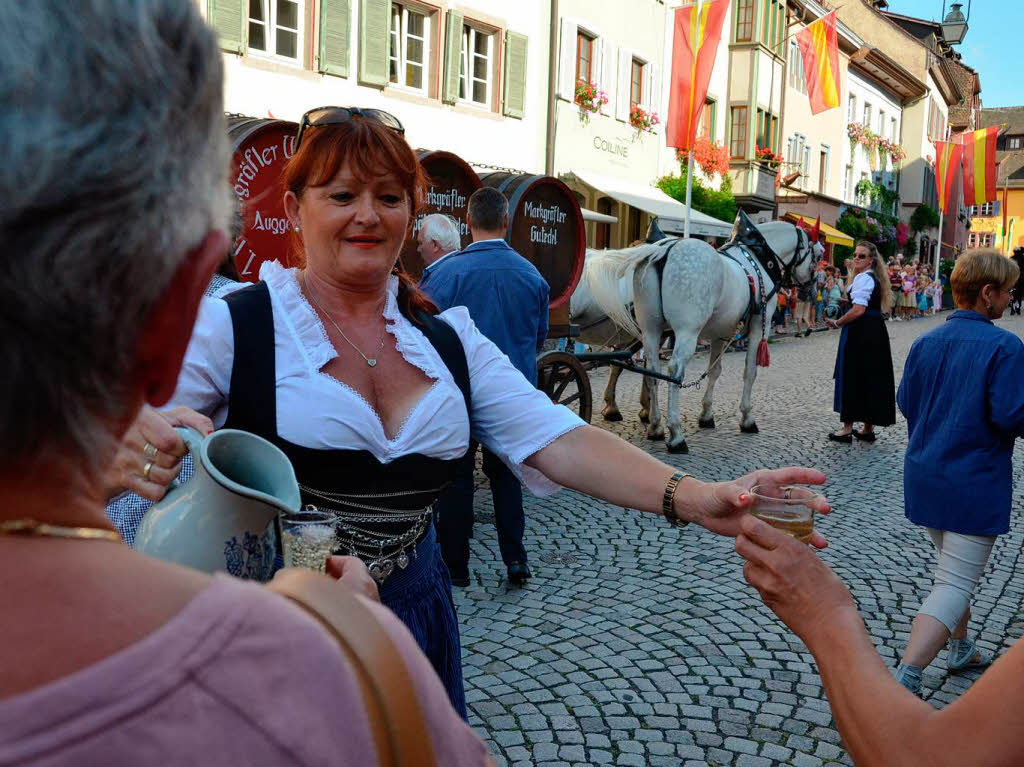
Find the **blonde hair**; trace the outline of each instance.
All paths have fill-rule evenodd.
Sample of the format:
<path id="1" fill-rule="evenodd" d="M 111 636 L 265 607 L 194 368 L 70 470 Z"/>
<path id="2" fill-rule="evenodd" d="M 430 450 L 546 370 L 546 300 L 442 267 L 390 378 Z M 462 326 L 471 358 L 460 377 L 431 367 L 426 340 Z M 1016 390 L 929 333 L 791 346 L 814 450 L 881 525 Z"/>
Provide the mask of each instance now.
<path id="1" fill-rule="evenodd" d="M 886 313 L 892 310 L 893 302 L 893 297 L 887 269 L 875 244 L 868 241 L 863 240 L 856 243 L 855 248 L 863 246 L 869 251 L 872 261 L 871 269 L 879 289 L 881 298 L 881 310 Z"/>
<path id="2" fill-rule="evenodd" d="M 959 308 L 970 309 L 974 307 L 983 288 L 987 285 L 996 285 L 1003 289 L 1011 289 L 1016 282 L 1020 274 L 1019 266 L 1011 259 L 994 250 L 977 249 L 969 252 L 957 259 L 951 275 L 951 284 L 955 303 Z"/>

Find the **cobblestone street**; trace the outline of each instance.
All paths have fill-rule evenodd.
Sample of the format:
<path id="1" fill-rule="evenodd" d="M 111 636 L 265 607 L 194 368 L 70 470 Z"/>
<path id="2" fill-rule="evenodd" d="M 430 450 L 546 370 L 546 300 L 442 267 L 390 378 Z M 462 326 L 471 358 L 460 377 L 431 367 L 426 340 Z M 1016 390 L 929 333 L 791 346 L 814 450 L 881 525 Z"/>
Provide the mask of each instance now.
<path id="1" fill-rule="evenodd" d="M 566 491 L 544 500 L 526 496 L 527 544 L 534 576 L 524 589 L 508 589 L 496 544 L 490 497 L 483 475 L 478 475 L 477 524 L 469 589 L 456 589 L 471 723 L 485 736 L 499 765 L 792 765 L 851 764 L 840 742 L 812 657 L 745 584 L 732 542 L 692 526 L 678 533 L 654 515 L 640 515 Z M 625 372 L 620 381 L 619 402 L 625 421 L 608 425 L 599 418 L 606 371 L 592 372 L 595 422 L 707 481 L 730 479 L 759 467 L 804 464 L 822 469 L 830 478 L 824 490 L 836 511 L 818 525 L 832 543 L 823 555 L 852 590 L 875 643 L 890 665 L 906 641 L 911 621 L 930 584 L 933 555 L 927 536 L 903 517 L 902 460 L 907 434 L 902 419 L 873 445 L 828 443 L 825 434 L 839 425 L 832 409 L 832 372 L 838 333 L 821 331 L 806 339 L 784 338 L 771 345 L 771 368 L 761 371 L 753 393 L 759 435 L 742 435 L 737 424 L 743 354 L 726 354 L 715 400 L 716 431 L 697 429 L 700 392 L 687 389 L 682 398 L 690 455 L 667 455 L 663 443 L 648 443 L 637 419 L 639 376 Z M 1010 534 L 1000 537 L 975 601 L 972 628 L 985 648 L 1002 653 L 1024 633 L 1021 611 L 1022 580 L 1015 573 L 1022 546 L 1022 525 L 1017 514 Z M 964 692 L 977 675 L 946 676 L 944 652 L 925 674 L 926 699 L 940 707 Z M 942 319 L 887 324 L 898 378 L 911 342 Z M 708 363 L 706 353 L 693 360 L 684 379 L 693 381 Z M 1024 323 L 1017 317 L 1000 323 L 1020 335 Z M 1014 455 L 1019 478 L 1023 455 Z"/>

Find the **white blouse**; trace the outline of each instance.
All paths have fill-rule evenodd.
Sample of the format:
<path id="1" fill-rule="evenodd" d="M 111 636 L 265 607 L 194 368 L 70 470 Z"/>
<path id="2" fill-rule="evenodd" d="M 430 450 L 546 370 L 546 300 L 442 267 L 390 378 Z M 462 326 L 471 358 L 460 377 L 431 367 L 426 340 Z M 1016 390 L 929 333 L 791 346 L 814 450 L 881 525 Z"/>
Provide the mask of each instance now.
<path id="1" fill-rule="evenodd" d="M 316 449 L 366 449 L 384 464 L 413 452 L 440 459 L 458 459 L 467 449 L 471 431 L 461 392 L 432 344 L 397 308 L 397 277 L 390 276 L 383 313 L 387 331 L 395 337 L 398 352 L 436 382 L 409 413 L 394 439 L 388 439 L 378 414 L 358 392 L 320 369 L 337 355 L 319 318 L 300 291 L 295 270 L 267 261 L 260 270 L 260 278 L 268 284 L 274 316 L 277 426 L 279 436 L 293 444 Z M 478 330 L 464 307 L 455 307 L 438 315 L 456 330 L 466 352 L 470 378 L 473 438 L 498 455 L 534 494 L 547 495 L 561 488 L 523 461 L 559 437 L 585 423 L 566 407 L 558 405 L 528 383 L 498 348 Z M 219 429 L 227 419 L 228 393 L 233 361 L 233 329 L 227 304 L 219 298 L 204 298 L 171 406 L 184 405 L 207 415 Z"/>
<path id="2" fill-rule="evenodd" d="M 855 276 L 849 291 L 852 304 L 867 307 L 875 285 L 875 281 L 869 272 L 863 272 Z"/>

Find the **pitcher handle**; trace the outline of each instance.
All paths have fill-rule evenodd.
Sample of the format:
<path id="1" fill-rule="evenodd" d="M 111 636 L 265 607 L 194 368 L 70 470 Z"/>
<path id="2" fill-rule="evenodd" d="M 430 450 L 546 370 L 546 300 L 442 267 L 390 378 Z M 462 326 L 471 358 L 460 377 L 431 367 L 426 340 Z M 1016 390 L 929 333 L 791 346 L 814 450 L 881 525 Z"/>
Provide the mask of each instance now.
<path id="1" fill-rule="evenodd" d="M 185 426 L 179 426 L 174 429 L 181 437 L 186 447 L 188 453 L 192 454 L 194 462 L 199 460 L 199 454 L 204 438 L 198 431 L 191 427 Z M 176 476 L 168 488 L 168 490 L 175 488 L 183 484 Z"/>

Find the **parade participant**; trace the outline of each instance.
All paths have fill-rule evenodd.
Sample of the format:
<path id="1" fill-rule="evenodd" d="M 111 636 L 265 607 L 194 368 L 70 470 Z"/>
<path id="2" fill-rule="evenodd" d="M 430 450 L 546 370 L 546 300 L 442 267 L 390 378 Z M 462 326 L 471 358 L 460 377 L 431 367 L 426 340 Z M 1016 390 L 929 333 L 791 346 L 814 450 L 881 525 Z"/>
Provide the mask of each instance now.
<path id="1" fill-rule="evenodd" d="M 536 384 L 536 357 L 546 339 L 548 327 L 549 286 L 534 266 L 509 246 L 504 237 L 508 229 L 508 202 L 502 193 L 485 186 L 471 194 L 468 205 L 468 222 L 474 242 L 462 252 L 461 259 L 442 270 L 430 286 L 430 295 L 442 309 L 464 306 L 477 328 L 505 354 L 528 382 Z M 482 468 L 490 483 L 500 552 L 511 584 L 521 585 L 532 576 L 523 542 L 525 524 L 520 481 L 486 446 L 483 450 Z M 472 442 L 455 481 L 438 504 L 438 532 L 443 557 L 456 585 L 469 585 L 469 544 L 473 526 L 473 505 L 476 444 Z"/>
<path id="2" fill-rule="evenodd" d="M 461 235 L 455 221 L 449 216 L 442 214 L 431 214 L 424 217 L 417 233 L 417 251 L 423 260 L 424 268 L 420 278 L 419 286 L 421 290 L 426 291 L 430 278 L 437 266 L 459 251 L 461 244 Z"/>
<path id="3" fill-rule="evenodd" d="M 475 439 L 500 457 L 533 492 L 546 493 L 565 485 L 622 506 L 656 513 L 675 491 L 669 510 L 723 534 L 733 533 L 753 479 L 776 476 L 823 482 L 821 473 L 800 469 L 756 473 L 736 482 L 716 485 L 678 476 L 676 470 L 609 433 L 588 425 L 535 389 L 495 346 L 477 330 L 465 309 L 456 307 L 441 314 L 396 265 L 425 189 L 424 173 L 395 116 L 376 110 L 329 107 L 309 111 L 300 122 L 295 151 L 284 170 L 285 207 L 295 235 L 294 269 L 270 261 L 261 266 L 260 283 L 202 305 L 172 404 L 188 406 L 209 416 L 217 428 L 227 425 L 261 435 L 280 447 L 291 459 L 302 491 L 302 503 L 337 512 L 344 522 L 338 533 L 343 552 L 360 554 L 380 583 L 381 600 L 404 621 L 433 663 L 456 709 L 465 714 L 458 628 L 448 574 L 438 551 L 431 507 Z"/>
<path id="4" fill-rule="evenodd" d="M 797 299 L 795 303 L 794 315 L 796 326 L 796 335 L 800 337 L 801 333 L 805 337 L 809 336 L 812 330 L 811 309 L 815 294 L 815 284 L 813 281 L 805 285 L 802 285 L 796 288 L 797 294 Z M 804 330 L 801 332 L 801 322 L 804 326 Z"/>
<path id="5" fill-rule="evenodd" d="M 1019 725 L 1018 701 L 1024 707 L 1024 689 L 1019 682 L 1024 669 L 1024 642 L 1020 641 L 957 700 L 939 710 L 911 694 L 894 680 L 871 640 L 851 594 L 836 575 L 811 549 L 749 514 L 741 522 L 741 534 L 736 541 L 736 550 L 745 560 L 743 574 L 778 617 L 805 642 L 815 661 L 844 747 L 857 767 L 917 767 L 921 765 L 965 765 L 989 767 L 1024 764 L 1024 730 Z"/>
<path id="6" fill-rule="evenodd" d="M 854 260 L 855 279 L 850 288 L 851 308 L 841 319 L 827 321 L 831 328 L 842 328 L 835 367 L 834 409 L 840 416 L 843 426 L 842 431 L 829 433 L 828 440 L 850 445 L 853 437 L 866 442 L 875 442 L 875 426 L 889 426 L 895 423 L 895 391 L 890 343 L 881 314 L 889 310 L 892 300 L 884 267 L 876 247 L 870 242 L 862 241 L 856 244 Z M 862 431 L 854 431 L 854 422 L 863 422 Z"/>
<path id="7" fill-rule="evenodd" d="M 915 341 L 908 356 L 897 402 L 907 419 L 909 439 L 904 465 L 905 513 L 911 522 L 924 527 L 939 553 L 933 589 L 913 622 L 910 639 L 896 676 L 911 691 L 919 691 L 922 673 L 950 638 L 947 667 L 951 671 L 987 665 L 992 657 L 980 651 L 967 636 L 971 600 L 997 536 L 1009 532 L 1014 440 L 1024 434 L 1024 345 L 1015 335 L 992 324 L 1003 314 L 1020 271 L 1015 263 L 994 251 L 972 251 L 958 259 L 951 278 L 957 309 L 943 324 Z"/>
<path id="8" fill-rule="evenodd" d="M 0 167 L 0 238 L 5 270 L 0 290 L 0 498 L 0 603 L 4 629 L 0 674 L 0 763 L 25 767 L 180 764 L 267 767 L 298 763 L 362 767 L 379 763 L 374 735 L 355 666 L 346 661 L 336 639 L 303 610 L 258 585 L 206 574 L 143 556 L 122 543 L 104 514 L 105 484 L 117 446 L 145 400 L 159 406 L 172 394 L 202 294 L 227 246 L 229 148 L 224 114 L 222 61 L 215 32 L 204 23 L 193 0 L 37 0 L 0 4 L 0 28 L 17 31 L 17 43 L 0 47 L 0 143 L 12 150 Z M 384 632 L 408 673 L 408 698 L 419 703 L 436 765 L 489 765 L 485 744 L 458 717 L 426 659 L 399 620 L 371 599 L 376 589 L 364 565 L 354 558 L 336 557 L 327 566 L 340 582 L 305 573 L 339 600 L 360 605 L 368 626 Z"/>

